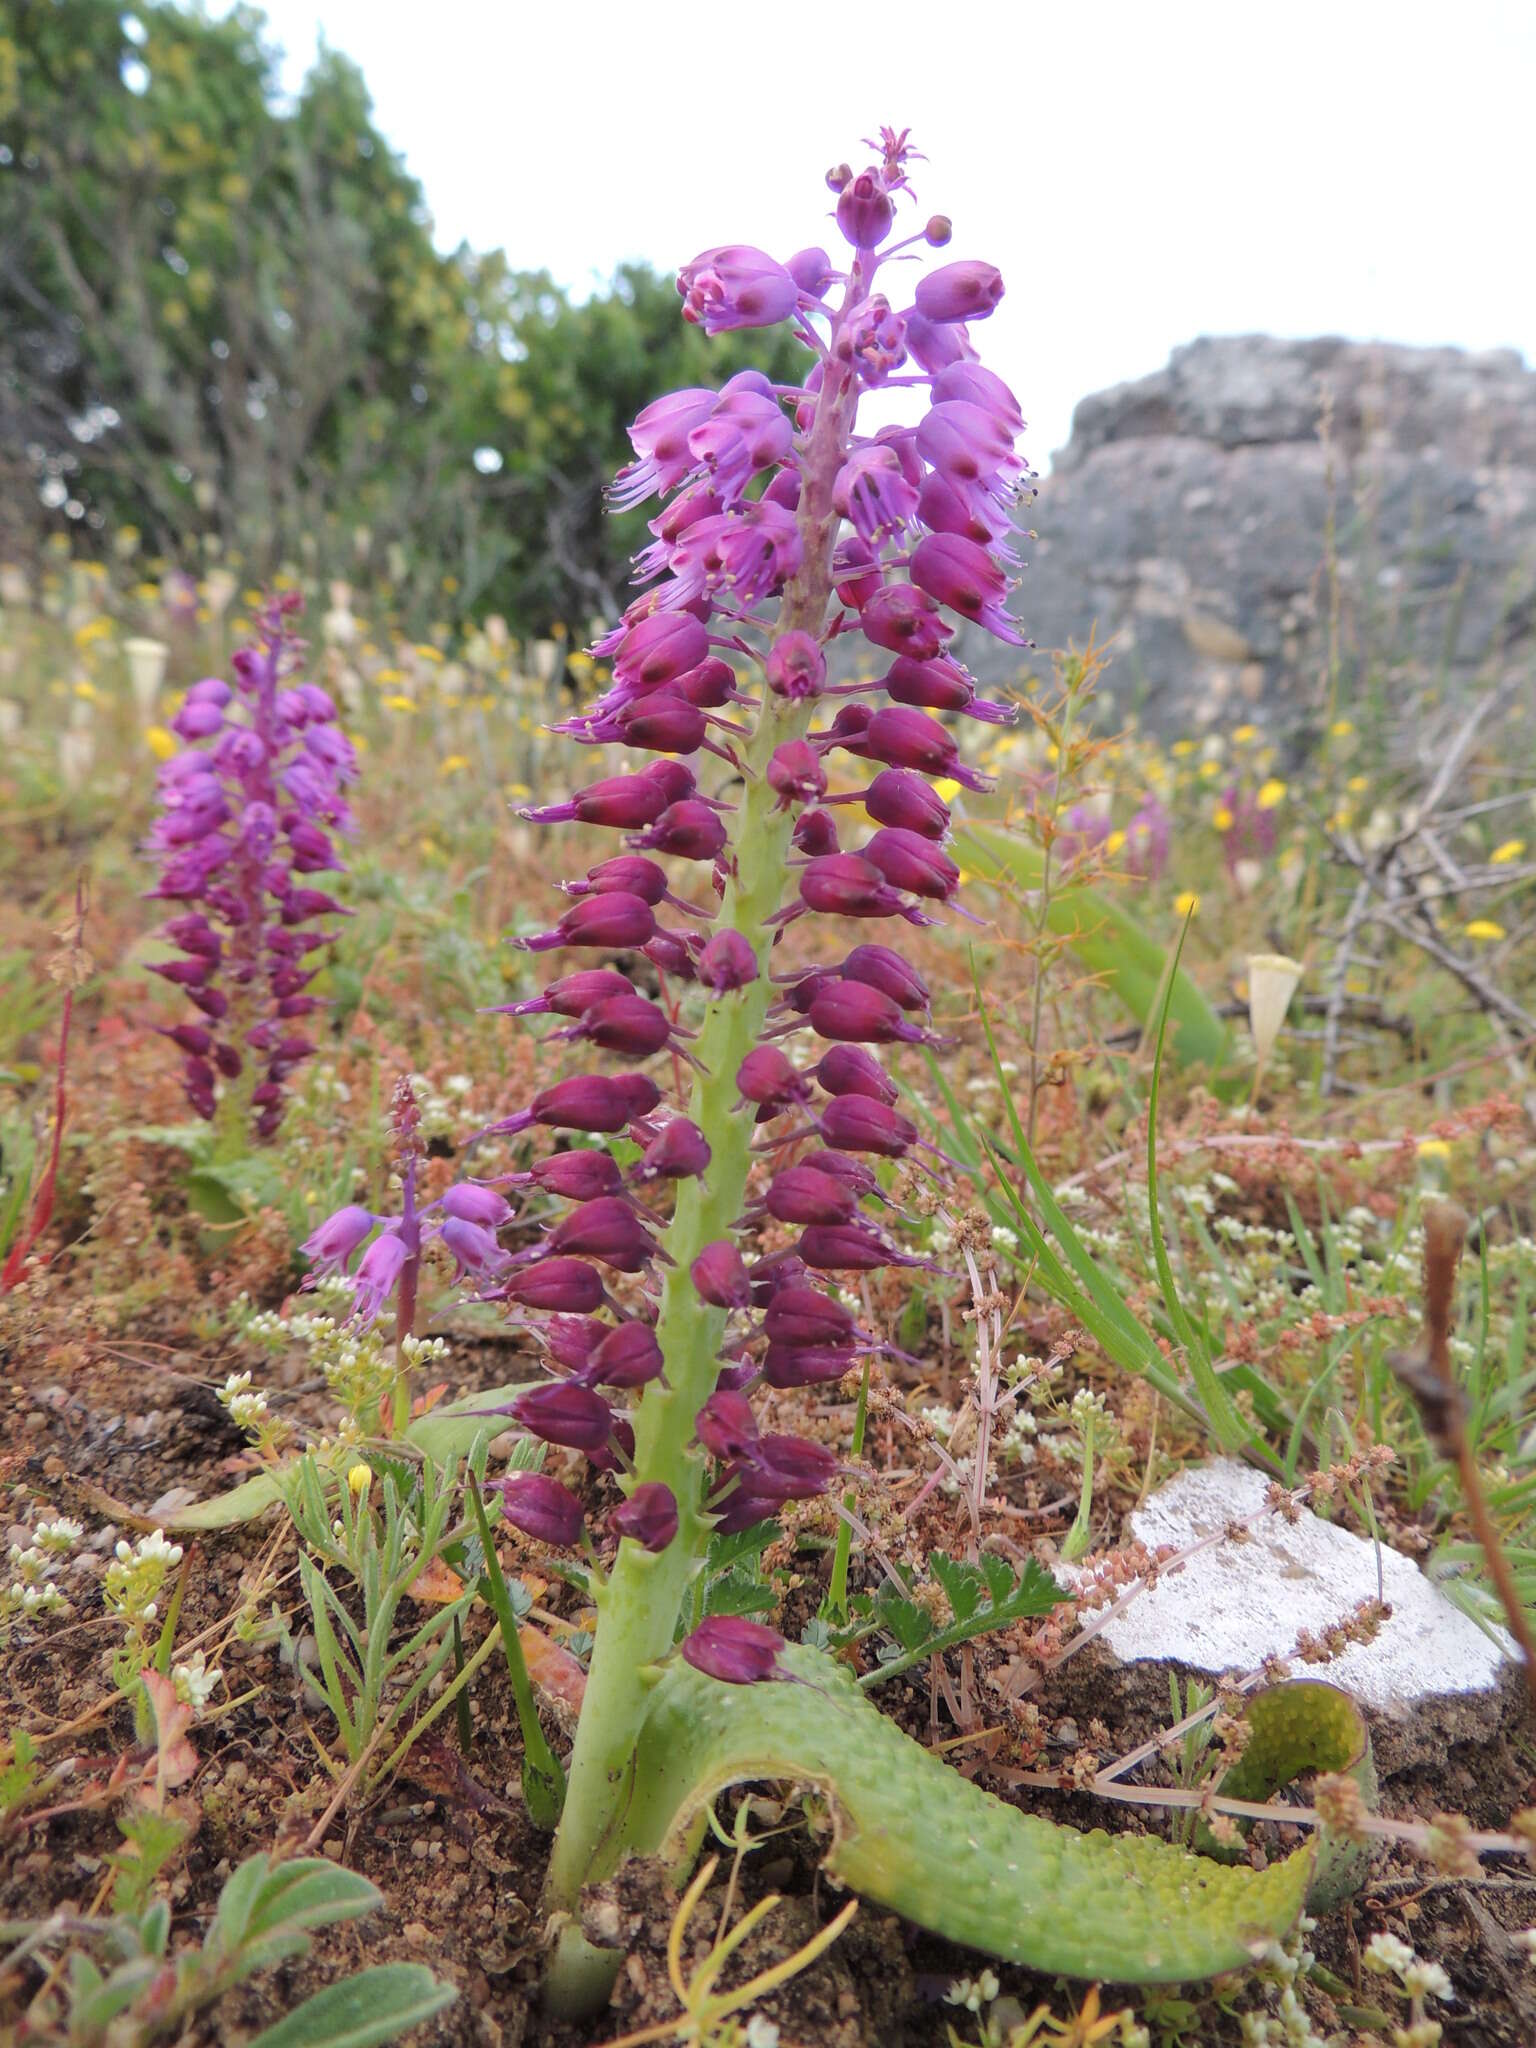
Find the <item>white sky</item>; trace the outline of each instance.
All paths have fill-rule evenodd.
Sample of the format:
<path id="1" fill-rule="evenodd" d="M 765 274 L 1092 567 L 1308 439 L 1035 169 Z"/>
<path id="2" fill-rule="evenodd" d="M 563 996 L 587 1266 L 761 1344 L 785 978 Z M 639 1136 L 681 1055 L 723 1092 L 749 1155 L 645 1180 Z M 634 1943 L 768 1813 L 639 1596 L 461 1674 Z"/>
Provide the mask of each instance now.
<path id="1" fill-rule="evenodd" d="M 361 64 L 382 130 L 423 183 L 444 248 L 466 240 L 585 291 L 630 257 L 671 269 L 713 243 L 748 241 L 782 257 L 809 243 L 840 247 L 821 176 L 883 122 L 909 126 L 931 163 L 916 167 L 920 212 L 945 211 L 956 223 L 950 256 L 984 256 L 1003 268 L 1009 296 L 976 338 L 984 359 L 1015 387 L 1031 427 L 1022 444 L 1039 469 L 1065 438 L 1079 396 L 1161 366 L 1173 346 L 1201 334 L 1257 331 L 1519 348 L 1536 361 L 1535 0 L 1162 0 L 1057 0 L 1050 7 L 1009 0 L 824 0 L 809 7 L 698 0 L 263 0 L 295 84 L 322 35 Z"/>

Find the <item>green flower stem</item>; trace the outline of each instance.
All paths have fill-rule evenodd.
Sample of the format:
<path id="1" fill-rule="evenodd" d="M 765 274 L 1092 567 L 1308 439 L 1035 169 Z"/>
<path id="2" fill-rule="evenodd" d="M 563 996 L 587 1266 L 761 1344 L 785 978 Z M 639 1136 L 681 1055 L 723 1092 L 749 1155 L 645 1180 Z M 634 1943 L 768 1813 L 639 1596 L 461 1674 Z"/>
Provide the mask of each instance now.
<path id="1" fill-rule="evenodd" d="M 1075 1519 L 1061 1547 L 1061 1557 L 1068 1562 L 1074 1562 L 1085 1554 L 1090 1544 L 1094 1466 L 1094 1418 L 1090 1409 L 1083 1422 L 1083 1474 L 1079 1504 Z"/>
<path id="2" fill-rule="evenodd" d="M 531 1819 L 540 1827 L 553 1827 L 559 1819 L 565 1795 L 565 1776 L 547 1741 L 538 1714 L 532 1686 L 521 1645 L 518 1624 L 475 1476 L 468 1474 L 464 1489 L 475 1521 L 484 1560 L 482 1590 L 495 1612 L 507 1662 L 524 1745 L 523 1788 Z"/>
<path id="3" fill-rule="evenodd" d="M 824 1612 L 838 1626 L 845 1626 L 848 1620 L 847 1582 L 851 1553 L 852 1526 L 849 1518 L 855 1506 L 856 1494 L 851 1486 L 843 1495 L 844 1518 L 840 1520 L 836 1539 L 833 1567 Z M 861 1374 L 849 1453 L 855 1460 L 862 1455 L 866 1428 L 870 1372 L 870 1360 L 866 1354 Z"/>
<path id="4" fill-rule="evenodd" d="M 600 1620 L 570 1768 L 566 1800 L 546 1883 L 546 1910 L 570 1915 L 583 1885 L 609 1874 L 623 1852 L 635 1750 L 657 1663 L 672 1651 L 680 1612 L 710 1536 L 702 1501 L 703 1462 L 695 1448 L 694 1417 L 715 1387 L 726 1313 L 700 1303 L 689 1270 L 705 1245 L 729 1236 L 742 1209 L 756 1126 L 750 1108 L 738 1107 L 737 1069 L 759 1039 L 770 1001 L 769 963 L 774 933 L 767 921 L 784 901 L 793 820 L 768 783 L 765 770 L 776 747 L 807 732 L 814 704 L 778 698 L 766 689 L 746 758 L 746 785 L 732 835 L 733 868 L 716 927 L 738 931 L 754 949 L 760 972 L 751 984 L 710 1003 L 695 1047 L 700 1066 L 688 1110 L 712 1148 L 706 1176 L 683 1182 L 664 1245 L 669 1256 L 657 1329 L 666 1375 L 647 1387 L 635 1411 L 635 1481 L 668 1484 L 680 1510 L 678 1536 L 657 1556 L 629 1540 L 621 1543 L 609 1581 L 595 1593 Z M 805 456 L 799 521 L 803 564 L 785 592 L 773 637 L 798 629 L 819 636 L 831 594 L 831 559 L 838 523 L 832 492 L 858 398 L 847 374 L 830 362 Z M 618 1957 L 591 1949 L 568 1921 L 552 1963 L 545 1992 L 556 2010 L 586 2009 L 604 1995 Z M 847 304 L 864 290 L 856 263 Z"/>

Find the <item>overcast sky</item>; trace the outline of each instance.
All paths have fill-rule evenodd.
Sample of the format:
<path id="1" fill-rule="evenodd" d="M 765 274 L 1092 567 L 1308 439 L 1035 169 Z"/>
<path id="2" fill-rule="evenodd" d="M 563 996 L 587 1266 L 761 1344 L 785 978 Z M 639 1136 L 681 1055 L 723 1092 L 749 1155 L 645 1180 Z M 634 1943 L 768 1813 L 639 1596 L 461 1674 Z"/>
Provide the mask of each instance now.
<path id="1" fill-rule="evenodd" d="M 381 128 L 425 186 L 441 245 L 504 246 L 513 262 L 585 291 L 630 257 L 670 270 L 708 245 L 745 240 L 781 256 L 814 241 L 838 247 L 822 174 L 885 122 L 908 127 L 929 158 L 915 181 L 922 209 L 954 218 L 953 256 L 985 256 L 1004 269 L 1009 295 L 978 339 L 985 360 L 1015 387 L 1031 426 L 1023 446 L 1043 470 L 1081 395 L 1161 366 L 1173 346 L 1202 334 L 1260 331 L 1517 349 L 1536 362 L 1532 144 L 1536 67 L 1536 0 L 1164 0 L 1011 0 L 741 5 L 725 0 L 429 0 L 264 0 L 295 84 L 323 36 L 362 65 Z"/>

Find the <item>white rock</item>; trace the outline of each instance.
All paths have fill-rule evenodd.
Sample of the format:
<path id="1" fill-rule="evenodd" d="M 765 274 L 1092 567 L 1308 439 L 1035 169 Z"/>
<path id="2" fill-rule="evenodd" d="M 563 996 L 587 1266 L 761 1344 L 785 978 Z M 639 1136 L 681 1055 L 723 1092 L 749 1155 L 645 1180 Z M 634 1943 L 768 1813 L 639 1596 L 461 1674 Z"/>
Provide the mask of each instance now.
<path id="1" fill-rule="evenodd" d="M 1393 1611 L 1371 1643 L 1353 1644 L 1325 1666 L 1293 1665 L 1293 1675 L 1322 1677 L 1348 1691 L 1366 1706 L 1397 1714 L 1428 1697 L 1489 1692 L 1500 1686 L 1506 1656 L 1519 1654 L 1505 1631 L 1486 1632 L 1445 1597 L 1409 1558 L 1302 1509 L 1294 1525 L 1278 1514 L 1263 1515 L 1253 1526 L 1251 1541 L 1221 1543 L 1159 1579 L 1101 1632 L 1104 1644 L 1124 1663 L 1153 1659 L 1213 1673 L 1253 1670 L 1269 1656 L 1289 1657 L 1300 1633 L 1320 1634 L 1380 1592 Z M 1263 1509 L 1268 1482 L 1261 1473 L 1235 1461 L 1219 1460 L 1179 1473 L 1131 1516 L 1131 1532 L 1152 1551 L 1167 1544 L 1181 1549 Z"/>

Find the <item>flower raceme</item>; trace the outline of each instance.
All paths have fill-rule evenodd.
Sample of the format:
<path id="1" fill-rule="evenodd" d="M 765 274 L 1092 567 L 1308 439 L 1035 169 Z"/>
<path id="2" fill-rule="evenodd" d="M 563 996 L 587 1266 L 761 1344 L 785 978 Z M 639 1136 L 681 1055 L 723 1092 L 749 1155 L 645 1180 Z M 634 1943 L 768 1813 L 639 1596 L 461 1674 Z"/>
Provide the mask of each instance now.
<path id="1" fill-rule="evenodd" d="M 978 361 L 971 330 L 1001 299 L 1001 275 L 979 260 L 950 261 L 912 285 L 897 252 L 950 239 L 942 219 L 892 240 L 909 194 L 906 136 L 884 130 L 867 169 L 832 173 L 843 259 L 811 247 L 781 260 L 746 243 L 709 249 L 678 276 L 683 316 L 709 334 L 786 324 L 807 351 L 803 382 L 779 388 L 755 371 L 653 400 L 630 429 L 635 456 L 614 481 L 615 509 L 659 501 L 637 569 L 642 592 L 592 652 L 610 665 L 605 694 L 558 728 L 579 745 L 624 745 L 630 762 L 523 817 L 610 829 L 624 847 L 565 885 L 570 905 L 524 948 L 566 954 L 569 966 L 509 1014 L 549 1016 L 556 1037 L 619 1066 L 568 1074 L 480 1136 L 513 1146 L 516 1163 L 484 1184 L 461 1182 L 413 1218 L 416 1246 L 437 1237 L 481 1300 L 498 1300 L 538 1341 L 545 1376 L 509 1404 L 513 1421 L 562 1452 L 582 1452 L 622 1495 L 601 1517 L 618 1550 L 597 1589 L 602 1623 L 627 1600 L 647 1617 L 609 1666 L 600 1629 L 588 1701 L 635 1686 L 635 1661 L 670 1650 L 682 1598 L 711 1532 L 744 1529 L 832 1486 L 841 1467 L 824 1445 L 759 1429 L 749 1391 L 829 1385 L 880 1346 L 831 1289 L 841 1279 L 913 1261 L 881 1227 L 880 1162 L 908 1159 L 920 1142 L 873 1047 L 931 1043 L 929 989 L 896 946 L 865 939 L 833 966 L 781 966 L 800 919 L 834 916 L 896 931 L 955 910 L 961 872 L 945 847 L 951 815 L 934 779 L 986 787 L 961 754 L 962 721 L 1005 721 L 950 648 L 961 623 L 1017 646 L 1023 635 L 1007 611 L 1014 504 L 1029 475 L 1014 445 L 1023 420 L 1012 392 Z M 321 1226 L 306 1248 L 320 1262 L 343 1267 L 378 1229 L 355 1272 L 361 1309 L 376 1307 L 401 1226 L 351 1207 Z M 544 1475 L 510 1474 L 501 1487 L 506 1518 L 539 1542 L 590 1542 L 574 1492 Z M 735 1682 L 775 1675 L 777 1638 L 756 1624 L 705 1621 L 683 1648 L 699 1669 Z M 512 1190 L 558 1206 L 533 1244 L 512 1253 L 499 1242 Z M 880 681 L 850 688 L 829 683 L 828 650 L 852 635 L 878 658 Z M 860 398 L 885 385 L 915 396 L 910 423 L 861 431 Z M 764 1216 L 799 1236 L 771 1257 L 753 1251 Z M 539 1159 L 525 1149 L 539 1131 L 594 1139 Z M 838 756 L 867 765 L 863 788 L 828 790 Z M 584 1779 L 580 1737 L 571 1799 L 602 1802 L 599 1769 Z M 713 758 L 740 784 L 730 804 L 709 789 Z M 808 1034 L 818 1050 L 801 1064 L 785 1048 Z M 624 1164 L 601 1141 L 625 1139 Z"/>
<path id="2" fill-rule="evenodd" d="M 302 651 L 289 626 L 297 598 L 274 600 L 261 617 L 259 643 L 234 654 L 234 684 L 210 677 L 193 684 L 171 725 L 185 748 L 166 761 L 158 773 L 161 813 L 145 844 L 161 865 L 152 897 L 181 906 L 162 929 L 182 957 L 154 964 L 150 970 L 183 990 L 199 1016 L 164 1032 L 184 1055 L 181 1082 L 193 1110 L 205 1119 L 214 1116 L 219 1076 L 231 1084 L 255 1068 L 249 1098 L 256 1137 L 271 1138 L 282 1120 L 286 1082 L 315 1049 L 304 1021 L 323 1005 L 308 989 L 319 970 L 311 958 L 333 940 L 320 921 L 347 913 L 333 897 L 306 878 L 344 866 L 333 835 L 350 830 L 351 816 L 343 792 L 355 775 L 355 758 L 329 695 L 315 684 L 291 680 Z"/>

